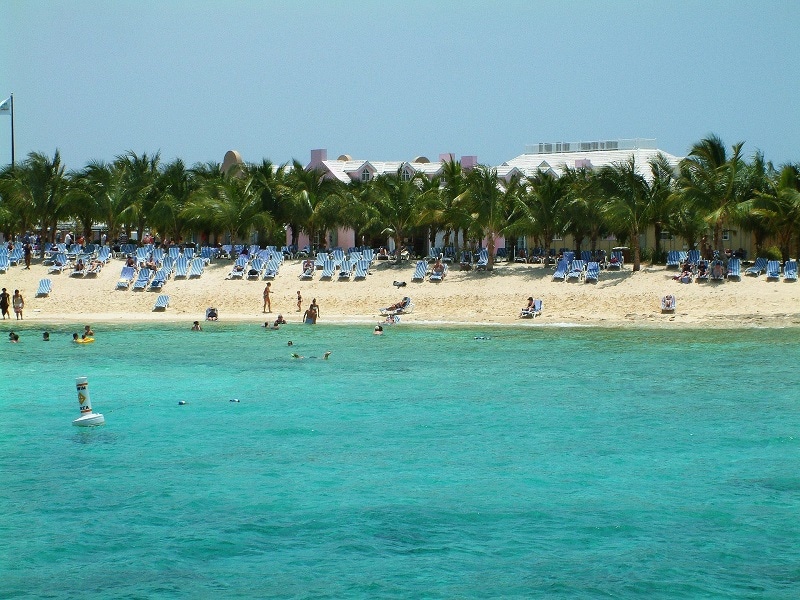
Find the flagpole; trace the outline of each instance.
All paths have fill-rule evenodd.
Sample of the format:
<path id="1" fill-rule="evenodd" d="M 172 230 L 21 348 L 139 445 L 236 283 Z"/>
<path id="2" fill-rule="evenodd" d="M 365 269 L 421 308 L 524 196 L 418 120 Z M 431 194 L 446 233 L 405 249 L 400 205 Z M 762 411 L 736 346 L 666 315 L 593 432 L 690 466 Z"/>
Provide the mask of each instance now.
<path id="1" fill-rule="evenodd" d="M 13 92 L 10 97 L 11 98 L 10 103 L 11 127 L 11 164 L 13 169 L 15 165 L 15 150 L 14 127 L 14 105 Z"/>

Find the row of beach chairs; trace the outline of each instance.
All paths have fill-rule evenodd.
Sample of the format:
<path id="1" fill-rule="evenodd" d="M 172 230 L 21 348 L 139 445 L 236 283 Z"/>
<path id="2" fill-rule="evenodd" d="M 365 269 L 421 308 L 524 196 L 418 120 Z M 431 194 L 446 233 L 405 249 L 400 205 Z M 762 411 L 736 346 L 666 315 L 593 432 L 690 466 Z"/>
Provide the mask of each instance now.
<path id="1" fill-rule="evenodd" d="M 365 279 L 369 273 L 370 262 L 368 259 L 355 257 L 351 258 L 345 258 L 339 261 L 331 257 L 324 257 L 320 267 L 317 267 L 319 259 L 319 253 L 317 259 L 312 263 L 311 259 L 305 260 L 301 266 L 301 272 L 299 276 L 300 280 L 310 280 L 314 278 L 317 269 L 321 268 L 320 279 L 326 279 L 331 280 L 335 279 L 347 281 L 352 278 L 358 280 Z"/>
<path id="2" fill-rule="evenodd" d="M 241 254 L 236 258 L 227 278 L 230 279 L 250 279 L 248 280 L 274 279 L 277 275 L 283 261 L 283 254 L 276 251 L 269 253 L 262 251 L 262 253 L 252 256 L 245 254 Z"/>
<path id="3" fill-rule="evenodd" d="M 441 282 L 446 276 L 449 270 L 448 264 L 444 262 L 441 263 L 441 269 L 439 270 L 433 269 L 426 260 L 419 260 L 415 265 L 414 271 L 411 278 L 412 281 L 424 281 L 427 277 L 430 282 Z"/>
<path id="4" fill-rule="evenodd" d="M 204 271 L 205 263 L 203 257 L 195 257 L 190 263 L 183 256 L 179 256 L 174 262 L 171 257 L 166 257 L 162 262 L 160 267 L 156 269 L 144 268 L 139 269 L 127 265 L 122 268 L 120 276 L 116 285 L 116 289 L 125 289 L 142 290 L 147 289 L 153 291 L 161 290 L 172 277 L 189 279 L 201 277 Z"/>
<path id="5" fill-rule="evenodd" d="M 553 277 L 553 281 L 567 281 L 574 280 L 586 282 L 598 282 L 600 274 L 600 264 L 595 261 L 587 263 L 580 259 L 574 259 L 570 261 L 563 257 L 557 264 Z"/>
<path id="6" fill-rule="evenodd" d="M 763 258 L 757 258 L 753 265 L 744 270 L 746 275 L 759 276 L 764 272 L 767 281 L 778 281 L 782 278 L 788 282 L 792 282 L 797 281 L 798 275 L 798 268 L 797 261 L 793 259 L 787 260 L 782 269 L 780 261 Z"/>

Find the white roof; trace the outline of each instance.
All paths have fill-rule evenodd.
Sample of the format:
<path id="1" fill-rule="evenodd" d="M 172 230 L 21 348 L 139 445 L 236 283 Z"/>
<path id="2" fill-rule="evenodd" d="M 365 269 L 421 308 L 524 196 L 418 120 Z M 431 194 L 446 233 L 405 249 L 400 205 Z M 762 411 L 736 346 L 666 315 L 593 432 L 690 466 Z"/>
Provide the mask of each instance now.
<path id="1" fill-rule="evenodd" d="M 651 177 L 648 161 L 660 152 L 664 155 L 672 166 L 677 168 L 681 158 L 659 150 L 655 148 L 637 148 L 622 150 L 608 150 L 522 154 L 504 163 L 498 169 L 498 175 L 504 168 L 517 167 L 527 176 L 534 175 L 539 167 L 544 171 L 551 169 L 558 175 L 562 174 L 565 167 L 574 168 L 579 161 L 590 161 L 584 165 L 597 169 L 627 160 L 633 155 L 638 172 L 650 181 Z"/>
<path id="2" fill-rule="evenodd" d="M 369 170 L 379 175 L 396 173 L 402 166 L 407 164 L 412 168 L 414 172 L 421 172 L 429 176 L 435 175 L 441 171 L 442 163 L 438 162 L 434 163 L 419 163 L 403 161 L 379 161 L 357 160 L 344 161 L 340 160 L 326 160 L 321 162 L 329 172 L 337 179 L 345 183 L 349 183 L 359 178 L 359 174 L 364 171 L 365 166 Z"/>

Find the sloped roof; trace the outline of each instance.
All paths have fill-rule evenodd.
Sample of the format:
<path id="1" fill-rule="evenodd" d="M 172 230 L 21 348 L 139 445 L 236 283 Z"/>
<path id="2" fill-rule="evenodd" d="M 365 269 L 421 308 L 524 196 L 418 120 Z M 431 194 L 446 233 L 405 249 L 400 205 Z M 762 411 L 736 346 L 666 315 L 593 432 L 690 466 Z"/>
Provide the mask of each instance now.
<path id="1" fill-rule="evenodd" d="M 517 167 L 528 176 L 533 175 L 541 167 L 546 170 L 545 163 L 558 175 L 562 174 L 565 167 L 576 168 L 576 161 L 590 161 L 592 169 L 597 169 L 627 160 L 633 155 L 638 172 L 649 181 L 651 177 L 648 161 L 660 152 L 664 155 L 672 166 L 677 168 L 681 158 L 655 148 L 634 148 L 636 149 L 540 153 L 526 153 L 507 161 L 498 167 L 498 175 L 501 171 L 501 167 Z"/>

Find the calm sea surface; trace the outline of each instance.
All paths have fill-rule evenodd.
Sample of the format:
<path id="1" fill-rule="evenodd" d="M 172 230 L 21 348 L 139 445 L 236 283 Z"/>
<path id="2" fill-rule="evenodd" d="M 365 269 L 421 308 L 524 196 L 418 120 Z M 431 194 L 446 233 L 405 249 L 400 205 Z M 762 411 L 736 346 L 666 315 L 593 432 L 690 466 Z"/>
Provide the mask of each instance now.
<path id="1" fill-rule="evenodd" d="M 800 338 L 798 330 L 631 331 L 536 327 L 520 329 L 394 327 L 378 338 L 368 326 L 289 326 L 273 332 L 255 326 L 209 323 L 201 334 L 178 326 L 99 327 L 94 345 L 69 344 L 73 327 L 53 327 L 50 342 L 41 342 L 41 330 L 22 329 L 19 345 L 5 342 L 11 324 L 0 332 L 0 598 L 798 598 L 800 594 Z M 87 375 L 93 408 L 107 417 L 104 427 L 83 429 L 70 425 L 78 415 L 75 379 Z M 292 349 L 308 358 L 291 359 Z"/>

